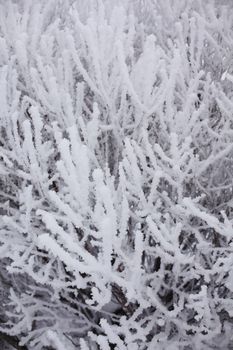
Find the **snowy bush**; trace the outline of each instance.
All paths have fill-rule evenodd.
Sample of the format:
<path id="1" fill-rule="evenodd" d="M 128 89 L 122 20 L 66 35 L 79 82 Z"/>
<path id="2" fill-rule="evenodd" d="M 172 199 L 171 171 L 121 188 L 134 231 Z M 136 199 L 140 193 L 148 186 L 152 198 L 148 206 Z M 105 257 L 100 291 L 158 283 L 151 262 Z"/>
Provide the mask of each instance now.
<path id="1" fill-rule="evenodd" d="M 182 349 L 187 350 L 226 349 L 232 343 L 233 311 L 233 201 L 232 197 L 233 153 L 232 91 L 233 77 L 232 53 L 233 43 L 233 14 L 230 1 L 172 0 L 95 0 L 48 0 L 0 0 L 0 254 L 0 338 L 19 349 L 142 350 Z"/>

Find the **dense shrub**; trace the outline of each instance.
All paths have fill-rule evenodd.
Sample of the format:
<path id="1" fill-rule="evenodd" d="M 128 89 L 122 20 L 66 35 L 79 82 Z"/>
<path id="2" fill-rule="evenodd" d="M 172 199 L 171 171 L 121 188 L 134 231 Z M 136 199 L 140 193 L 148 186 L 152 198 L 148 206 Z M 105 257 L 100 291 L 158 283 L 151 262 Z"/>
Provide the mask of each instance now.
<path id="1" fill-rule="evenodd" d="M 233 37 L 233 14 L 230 1 L 167 0 L 89 1 L 2 0 L 0 10 L 0 279 L 0 338 L 18 348 L 33 349 L 168 350 L 182 349 L 187 350 L 227 349 L 232 340 L 233 294 L 233 242 L 232 213 L 233 145 L 232 98 L 233 70 L 232 59 Z"/>

